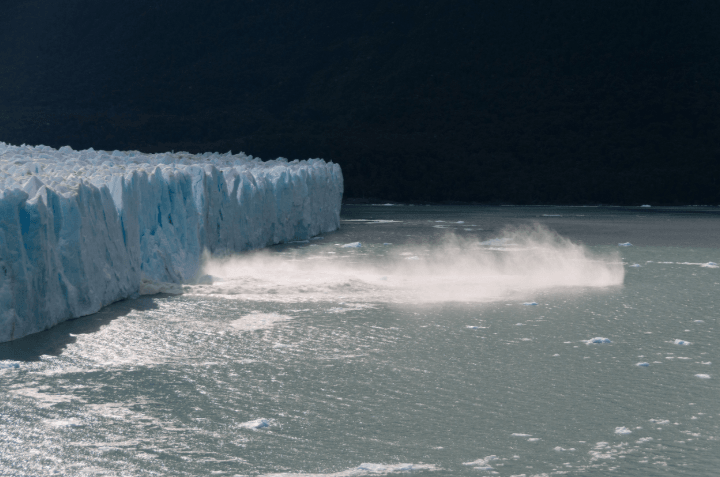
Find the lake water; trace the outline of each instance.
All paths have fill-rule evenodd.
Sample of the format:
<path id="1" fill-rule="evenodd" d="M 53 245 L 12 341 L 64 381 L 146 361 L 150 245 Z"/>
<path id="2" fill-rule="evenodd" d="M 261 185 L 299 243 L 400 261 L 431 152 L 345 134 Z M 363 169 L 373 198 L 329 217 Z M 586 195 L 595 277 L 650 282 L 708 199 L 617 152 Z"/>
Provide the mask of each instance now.
<path id="1" fill-rule="evenodd" d="M 0 346 L 0 474 L 7 476 L 78 475 L 134 476 L 283 475 L 359 476 L 388 474 L 502 476 L 589 475 L 718 475 L 720 468 L 720 360 L 717 299 L 720 282 L 720 211 L 716 208 L 598 208 L 576 207 L 348 206 L 343 211 L 342 230 L 311 241 L 271 247 L 268 251 L 209 261 L 205 272 L 215 277 L 213 284 L 186 286 L 181 296 L 160 295 L 117 303 L 97 313 Z"/>

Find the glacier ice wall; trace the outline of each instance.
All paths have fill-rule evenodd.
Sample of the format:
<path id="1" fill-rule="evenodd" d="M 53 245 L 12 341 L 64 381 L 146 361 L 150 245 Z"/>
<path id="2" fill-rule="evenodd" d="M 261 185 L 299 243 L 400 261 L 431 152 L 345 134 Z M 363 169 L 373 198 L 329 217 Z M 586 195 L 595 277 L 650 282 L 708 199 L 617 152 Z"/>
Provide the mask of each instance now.
<path id="1" fill-rule="evenodd" d="M 217 254 L 246 250 L 311 236 L 338 229 L 343 180 L 339 165 L 317 159 L 289 162 L 284 158 L 266 162 L 238 153 L 193 155 L 188 153 L 143 154 L 138 152 L 74 151 L 68 146 L 56 150 L 46 146 L 13 146 L 0 142 L 0 343 L 40 331 L 68 319 L 94 313 L 107 304 L 138 294 L 143 281 L 182 283 L 196 277 L 204 250 Z"/>

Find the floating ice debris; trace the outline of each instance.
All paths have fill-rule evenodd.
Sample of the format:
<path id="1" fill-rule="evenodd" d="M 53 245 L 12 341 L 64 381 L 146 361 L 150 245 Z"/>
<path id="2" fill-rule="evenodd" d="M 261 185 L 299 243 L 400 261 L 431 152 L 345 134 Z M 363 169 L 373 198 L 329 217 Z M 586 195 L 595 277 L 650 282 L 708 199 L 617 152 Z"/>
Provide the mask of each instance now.
<path id="1" fill-rule="evenodd" d="M 325 238 L 321 236 L 318 236 L 310 238 L 310 240 L 322 240 Z"/>
<path id="2" fill-rule="evenodd" d="M 701 362 L 702 365 L 709 365 L 713 364 L 709 361 L 705 362 Z"/>
<path id="3" fill-rule="evenodd" d="M 718 264 L 714 262 L 708 262 L 706 263 L 701 265 L 701 267 L 708 268 L 719 268 Z"/>
<path id="4" fill-rule="evenodd" d="M 587 344 L 599 344 L 612 343 L 610 339 L 602 337 L 596 337 L 585 341 L 583 341 Z"/>
<path id="5" fill-rule="evenodd" d="M 350 243 L 342 245 L 342 248 L 358 248 L 362 247 L 361 242 L 353 242 L 351 243 Z"/>
<path id="6" fill-rule="evenodd" d="M 154 295 L 160 293 L 179 295 L 183 293 L 182 286 L 181 284 L 164 282 L 151 280 L 145 277 L 144 276 L 141 280 L 138 292 L 141 295 Z"/>
<path id="7" fill-rule="evenodd" d="M 493 467 L 489 465 L 489 462 L 500 459 L 495 455 L 491 455 L 471 462 L 464 462 L 463 465 L 469 466 L 473 466 L 474 470 L 493 470 Z"/>
<path id="8" fill-rule="evenodd" d="M 653 418 L 653 419 L 648 420 L 658 425 L 662 425 L 669 424 L 670 422 L 669 420 L 663 419 L 657 419 Z"/>
<path id="9" fill-rule="evenodd" d="M 644 204 L 639 207 L 647 208 L 649 208 L 652 206 L 648 204 Z"/>
<path id="10" fill-rule="evenodd" d="M 639 439 L 635 442 L 639 443 L 643 443 L 648 442 L 653 440 L 653 438 L 651 437 L 644 437 Z"/>
<path id="11" fill-rule="evenodd" d="M 522 433 L 512 433 L 511 436 L 520 437 L 530 437 L 533 435 Z"/>
<path id="12" fill-rule="evenodd" d="M 388 245 L 392 245 L 392 243 L 384 243 L 382 244 L 387 246 Z"/>
<path id="13" fill-rule="evenodd" d="M 530 438 L 526 440 L 529 442 L 536 442 L 542 439 L 538 438 Z"/>
<path id="14" fill-rule="evenodd" d="M 623 426 L 621 427 L 616 427 L 614 432 L 617 434 L 624 435 L 626 435 L 631 433 L 633 432 L 629 429 Z"/>
<path id="15" fill-rule="evenodd" d="M 642 266 L 636 263 L 629 266 L 632 268 L 639 268 Z"/>
<path id="16" fill-rule="evenodd" d="M 0 362 L 0 369 L 20 368 L 20 363 L 15 361 L 5 360 L 1 361 Z"/>
<path id="17" fill-rule="evenodd" d="M 266 428 L 270 426 L 270 421 L 264 418 L 260 418 L 255 420 L 246 422 L 239 424 L 239 427 L 243 428 L 252 429 L 257 429 Z"/>
<path id="18" fill-rule="evenodd" d="M 675 339 L 673 342 L 674 344 L 683 346 L 690 345 L 693 343 L 679 339 Z"/>
<path id="19" fill-rule="evenodd" d="M 625 242 L 627 243 L 618 243 L 618 246 L 627 247 L 631 246 L 633 245 L 629 242 Z"/>
<path id="20" fill-rule="evenodd" d="M 563 215 L 557 214 L 542 214 L 543 217 L 560 217 Z"/>
<path id="21" fill-rule="evenodd" d="M 568 448 L 568 449 L 558 446 L 553 449 L 558 452 L 562 452 L 575 451 L 575 448 Z"/>
<path id="22" fill-rule="evenodd" d="M 636 366 L 641 367 L 646 367 L 650 366 L 649 363 L 645 362 L 640 362 L 636 364 Z"/>
<path id="23" fill-rule="evenodd" d="M 405 258 L 407 260 L 418 260 L 421 259 L 417 256 L 410 256 Z"/>
<path id="24" fill-rule="evenodd" d="M 455 223 L 460 224 L 464 224 L 464 221 L 458 221 Z"/>
<path id="25" fill-rule="evenodd" d="M 697 319 L 699 320 L 694 320 L 694 323 L 704 323 L 704 320 L 703 320 Z"/>
<path id="26" fill-rule="evenodd" d="M 466 328 L 471 329 L 479 329 L 482 327 L 478 326 L 472 325 L 467 325 Z"/>
<path id="27" fill-rule="evenodd" d="M 710 379 L 711 377 L 710 375 L 706 374 L 695 374 L 695 377 L 697 377 L 701 379 Z"/>
<path id="28" fill-rule="evenodd" d="M 516 323 L 515 327 L 516 326 L 525 326 L 525 323 Z"/>
<path id="29" fill-rule="evenodd" d="M 381 475 L 395 473 L 401 473 L 405 474 L 410 472 L 423 471 L 434 471 L 439 469 L 435 466 L 430 464 L 417 464 L 405 463 L 385 465 L 386 464 L 366 463 L 361 463 L 358 467 L 344 471 L 330 474 L 312 474 L 313 476 L 336 477 L 343 477 L 371 475 Z M 291 474 L 299 476 L 310 474 Z M 282 475 L 290 475 L 288 474 L 279 474 Z"/>
<path id="30" fill-rule="evenodd" d="M 524 303 L 523 304 L 523 305 L 528 306 L 536 306 L 539 304 L 535 302 L 526 302 Z"/>

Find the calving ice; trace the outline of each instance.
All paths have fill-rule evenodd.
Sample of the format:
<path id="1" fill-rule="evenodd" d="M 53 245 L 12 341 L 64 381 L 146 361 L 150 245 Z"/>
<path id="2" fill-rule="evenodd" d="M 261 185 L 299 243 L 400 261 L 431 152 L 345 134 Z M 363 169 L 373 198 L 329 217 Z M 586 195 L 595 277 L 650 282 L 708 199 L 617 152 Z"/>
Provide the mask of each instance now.
<path id="1" fill-rule="evenodd" d="M 339 165 L 318 159 L 289 162 L 283 158 L 265 162 L 244 154 L 194 154 L 182 153 L 145 154 L 137 152 L 75 151 L 68 146 L 56 150 L 46 146 L 13 146 L 0 142 L 0 341 L 7 341 L 40 331 L 68 319 L 94 313 L 103 306 L 140 293 L 144 283 L 181 283 L 196 278 L 203 252 L 224 253 L 246 250 L 286 241 L 302 239 L 337 229 L 344 181 Z M 162 289 L 150 286 L 151 291 Z"/>

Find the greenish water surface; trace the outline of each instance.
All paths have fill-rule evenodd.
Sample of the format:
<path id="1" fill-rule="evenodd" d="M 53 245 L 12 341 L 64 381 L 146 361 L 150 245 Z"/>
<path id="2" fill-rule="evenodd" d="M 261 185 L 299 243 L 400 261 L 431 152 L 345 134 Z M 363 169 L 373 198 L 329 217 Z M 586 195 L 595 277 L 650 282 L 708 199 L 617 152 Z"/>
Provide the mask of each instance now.
<path id="1" fill-rule="evenodd" d="M 559 207 L 346 206 L 341 230 L 324 237 L 207 263 L 213 284 L 185 286 L 184 295 L 147 296 L 114 304 L 100 312 L 0 346 L 0 474 L 9 476 L 86 475 L 128 476 L 287 475 L 359 476 L 364 475 L 499 475 L 503 476 L 588 475 L 718 475 L 720 464 L 720 404 L 717 295 L 720 288 L 720 215 L 715 208 L 664 209 Z"/>

